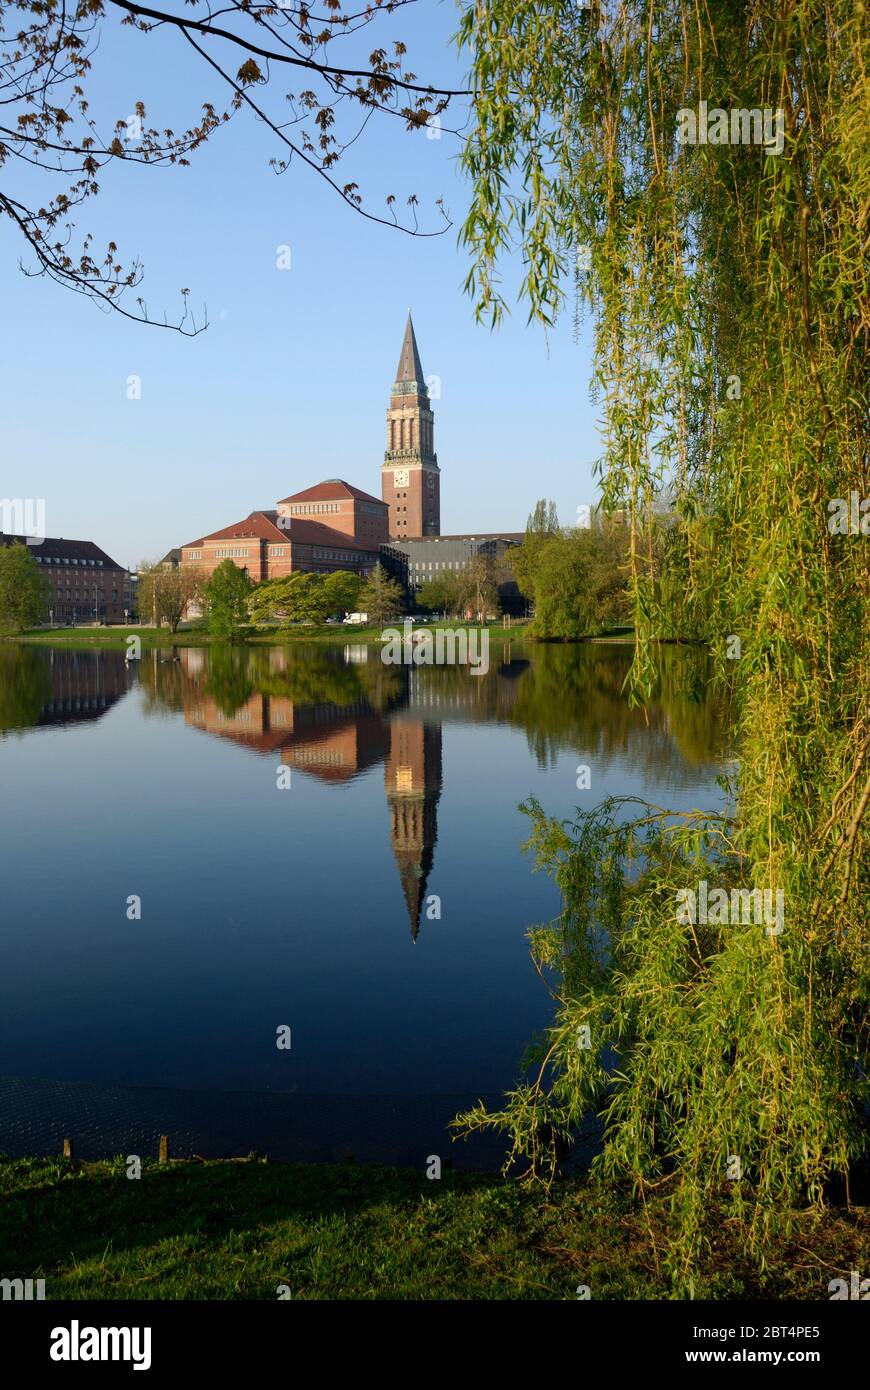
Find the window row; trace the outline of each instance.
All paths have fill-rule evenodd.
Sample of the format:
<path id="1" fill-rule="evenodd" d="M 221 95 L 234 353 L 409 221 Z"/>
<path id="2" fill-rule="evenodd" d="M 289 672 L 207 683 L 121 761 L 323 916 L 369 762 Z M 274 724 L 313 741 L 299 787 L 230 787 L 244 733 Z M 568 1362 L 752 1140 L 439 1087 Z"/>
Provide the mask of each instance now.
<path id="1" fill-rule="evenodd" d="M 335 502 L 292 504 L 287 508 L 291 514 L 336 513 L 340 512 L 340 503 Z"/>
<path id="2" fill-rule="evenodd" d="M 61 565 L 69 565 L 87 567 L 102 567 L 104 562 L 101 560 L 90 560 L 74 558 L 43 556 L 37 553 L 35 557 L 38 563 Z"/>
<path id="3" fill-rule="evenodd" d="M 331 561 L 338 560 L 342 560 L 357 563 L 365 557 L 356 552 L 345 551 L 341 550 L 323 549 L 314 548 L 312 552 L 313 557 Z"/>

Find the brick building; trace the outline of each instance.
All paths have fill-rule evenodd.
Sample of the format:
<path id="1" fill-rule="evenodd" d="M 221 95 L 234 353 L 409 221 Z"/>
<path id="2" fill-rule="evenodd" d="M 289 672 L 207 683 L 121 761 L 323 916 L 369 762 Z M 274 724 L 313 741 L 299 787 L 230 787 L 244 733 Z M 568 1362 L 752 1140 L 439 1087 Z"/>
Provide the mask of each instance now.
<path id="1" fill-rule="evenodd" d="M 47 537 L 36 543 L 31 540 L 30 548 L 44 576 L 48 579 L 50 587 L 44 620 L 55 624 L 96 623 L 123 623 L 133 608 L 132 575 L 93 542 Z M 27 537 L 0 533 L 0 545 L 7 546 L 15 542 L 26 543 Z"/>
<path id="2" fill-rule="evenodd" d="M 286 527 L 287 521 L 302 520 L 313 521 L 367 546 L 377 548 L 389 539 L 389 517 L 386 503 L 340 479 L 330 479 L 279 501 L 276 506 L 279 516 L 284 519 L 280 524 Z"/>
<path id="3" fill-rule="evenodd" d="M 248 517 L 181 547 L 183 565 L 198 568 L 209 576 L 224 559 L 231 559 L 256 583 L 287 576 L 296 571 L 329 573 L 339 569 L 367 575 L 378 561 L 380 545 L 387 533 L 387 508 L 381 501 L 341 480 L 330 480 L 280 501 L 274 510 L 253 511 Z"/>

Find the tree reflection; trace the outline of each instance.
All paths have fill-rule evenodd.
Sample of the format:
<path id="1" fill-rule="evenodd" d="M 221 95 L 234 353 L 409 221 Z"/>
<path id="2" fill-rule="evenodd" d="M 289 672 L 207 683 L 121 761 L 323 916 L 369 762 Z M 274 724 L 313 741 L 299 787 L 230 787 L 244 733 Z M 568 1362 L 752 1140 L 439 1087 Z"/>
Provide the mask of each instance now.
<path id="1" fill-rule="evenodd" d="M 18 729 L 26 729 L 36 724 L 43 708 L 51 699 L 52 688 L 50 668 L 44 656 L 25 647 L 0 645 L 0 732 L 5 733 Z"/>

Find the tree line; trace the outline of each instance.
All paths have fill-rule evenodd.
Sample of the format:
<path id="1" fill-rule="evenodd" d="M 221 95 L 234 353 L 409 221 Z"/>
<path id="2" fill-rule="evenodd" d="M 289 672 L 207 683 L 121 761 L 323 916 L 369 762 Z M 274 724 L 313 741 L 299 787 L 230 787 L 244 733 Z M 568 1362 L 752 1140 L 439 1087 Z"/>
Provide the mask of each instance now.
<path id="1" fill-rule="evenodd" d="M 540 500 L 529 517 L 524 542 L 500 558 L 480 552 L 459 570 L 442 572 L 428 579 L 414 595 L 413 606 L 451 618 L 483 622 L 501 612 L 500 588 L 514 580 L 535 612 L 530 634 L 545 639 L 571 639 L 596 635 L 625 620 L 627 612 L 625 569 L 627 543 L 624 528 L 604 522 L 588 530 L 559 527 L 555 504 Z M 328 574 L 301 571 L 256 584 L 228 558 L 208 577 L 193 567 L 144 561 L 138 568 L 138 620 L 176 632 L 193 608 L 201 610 L 213 635 L 234 637 L 250 624 L 320 623 L 353 612 L 363 612 L 374 626 L 402 613 L 407 606 L 404 586 L 378 563 L 367 578 L 342 569 Z M 50 589 L 29 546 L 17 543 L 0 550 L 0 624 L 13 633 L 45 621 Z"/>

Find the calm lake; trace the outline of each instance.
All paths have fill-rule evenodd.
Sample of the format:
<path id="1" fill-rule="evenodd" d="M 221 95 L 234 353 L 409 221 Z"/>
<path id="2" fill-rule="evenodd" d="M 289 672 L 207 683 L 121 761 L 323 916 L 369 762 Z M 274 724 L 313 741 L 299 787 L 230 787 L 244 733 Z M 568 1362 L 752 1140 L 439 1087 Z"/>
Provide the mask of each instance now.
<path id="1" fill-rule="evenodd" d="M 64 1135 L 75 1134 L 81 1155 L 152 1151 L 158 1133 L 170 1133 L 176 1152 L 270 1152 L 277 1156 L 421 1162 L 429 1152 L 449 1153 L 443 1126 L 459 1106 L 512 1085 L 526 1042 L 550 1020 L 550 1002 L 530 963 L 525 931 L 559 912 L 558 891 L 519 850 L 530 829 L 518 803 L 534 794 L 548 813 L 567 818 L 611 795 L 635 795 L 675 808 L 720 806 L 722 730 L 717 711 L 701 691 L 692 653 L 667 649 L 659 697 L 647 713 L 630 709 L 621 688 L 632 654 L 625 644 L 493 649 L 489 674 L 477 678 L 463 668 L 384 666 L 377 647 L 190 648 L 150 652 L 127 667 L 122 654 L 7 646 L 0 647 L 0 844 L 4 861 L 0 1004 L 0 1150 L 10 1153 L 57 1151 Z M 455 1162 L 495 1162 L 495 1154 L 453 1144 Z M 590 767 L 591 790 L 577 790 L 579 764 Z M 291 1046 L 275 1045 L 282 1026 Z"/>

